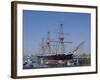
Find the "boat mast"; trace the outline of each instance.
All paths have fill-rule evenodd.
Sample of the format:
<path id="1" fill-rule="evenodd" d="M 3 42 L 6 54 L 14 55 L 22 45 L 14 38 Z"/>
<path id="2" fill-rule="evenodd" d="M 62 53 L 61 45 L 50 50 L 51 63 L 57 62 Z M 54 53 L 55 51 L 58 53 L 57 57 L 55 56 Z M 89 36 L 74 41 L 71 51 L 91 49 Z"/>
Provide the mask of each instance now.
<path id="1" fill-rule="evenodd" d="M 45 54 L 45 49 L 44 38 L 42 38 L 41 49 L 42 47 L 42 54 Z"/>
<path id="2" fill-rule="evenodd" d="M 50 38 L 50 31 L 48 31 L 47 43 L 48 50 L 48 54 L 51 54 L 51 49 Z"/>
<path id="3" fill-rule="evenodd" d="M 65 52 L 65 48 L 64 43 L 71 43 L 73 42 L 65 41 L 64 40 L 64 35 L 63 28 L 63 24 L 60 24 L 60 30 L 58 39 L 60 39 L 58 41 L 52 40 L 51 41 L 50 35 L 50 31 L 48 31 L 47 40 L 47 42 L 48 54 L 51 54 L 52 53 L 51 48 L 52 44 L 51 46 L 51 42 L 54 42 L 60 44 L 58 45 L 60 52 L 60 54 L 64 54 Z M 56 52 L 57 54 L 57 51 Z"/>
<path id="4" fill-rule="evenodd" d="M 64 54 L 65 50 L 64 45 L 64 35 L 63 28 L 63 24 L 60 24 L 60 33 L 59 37 L 61 49 L 61 54 Z"/>

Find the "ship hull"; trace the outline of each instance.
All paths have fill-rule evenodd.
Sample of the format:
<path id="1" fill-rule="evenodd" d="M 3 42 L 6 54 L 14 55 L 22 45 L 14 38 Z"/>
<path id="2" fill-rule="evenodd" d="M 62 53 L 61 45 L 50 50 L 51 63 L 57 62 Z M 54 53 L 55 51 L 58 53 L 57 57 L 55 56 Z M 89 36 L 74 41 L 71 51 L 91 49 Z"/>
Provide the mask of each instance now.
<path id="1" fill-rule="evenodd" d="M 38 56 L 42 64 L 53 65 L 62 64 L 64 64 L 62 65 L 67 64 L 68 61 L 73 59 L 73 54 L 67 54 L 69 55 L 63 54 L 57 54 L 55 55 L 42 56 Z"/>

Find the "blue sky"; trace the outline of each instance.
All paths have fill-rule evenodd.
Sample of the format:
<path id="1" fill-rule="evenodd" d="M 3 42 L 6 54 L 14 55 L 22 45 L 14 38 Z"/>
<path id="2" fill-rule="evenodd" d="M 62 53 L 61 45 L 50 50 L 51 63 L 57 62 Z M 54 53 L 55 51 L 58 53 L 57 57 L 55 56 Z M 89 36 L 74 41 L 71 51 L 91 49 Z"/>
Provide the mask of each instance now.
<path id="1" fill-rule="evenodd" d="M 65 41 L 70 41 L 74 42 L 71 44 L 67 44 L 67 46 L 65 46 L 67 49 L 67 51 L 79 44 L 81 41 L 85 41 L 84 48 L 83 46 L 83 51 L 86 53 L 90 53 L 90 27 L 91 25 L 90 21 L 91 15 L 88 13 L 82 13 L 66 12 L 58 12 L 42 11 L 37 11 L 27 10 L 23 10 L 23 41 L 24 45 L 23 46 L 24 54 L 34 54 L 38 52 L 39 52 L 39 47 L 41 46 L 39 46 L 41 42 L 41 40 L 44 36 L 45 39 L 47 36 L 48 29 L 51 33 L 51 37 L 54 39 L 57 39 L 58 35 L 58 34 L 54 32 L 59 32 L 61 22 L 62 23 L 63 23 L 64 32 L 67 33 L 69 33 L 69 35 L 65 35 Z"/>

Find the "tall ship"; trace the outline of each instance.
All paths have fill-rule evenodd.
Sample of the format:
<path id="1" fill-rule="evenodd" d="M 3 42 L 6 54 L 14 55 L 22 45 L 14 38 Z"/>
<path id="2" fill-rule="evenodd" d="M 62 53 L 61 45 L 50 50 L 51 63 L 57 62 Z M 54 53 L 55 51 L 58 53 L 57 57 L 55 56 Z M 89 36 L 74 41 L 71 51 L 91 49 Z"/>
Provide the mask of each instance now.
<path id="1" fill-rule="evenodd" d="M 40 64 L 51 65 L 56 65 L 54 66 L 60 65 L 71 66 L 76 65 L 76 67 L 79 63 L 77 58 L 75 58 L 74 54 L 84 43 L 84 41 L 83 41 L 76 46 L 75 49 L 71 50 L 73 51 L 67 52 L 66 53 L 65 46 L 66 44 L 70 44 L 73 42 L 69 41 L 65 41 L 64 35 L 65 35 L 64 31 L 63 30 L 63 24 L 60 24 L 60 32 L 58 34 L 58 39 L 54 40 L 51 39 L 50 31 L 48 31 L 47 36 L 47 40 L 42 39 L 42 46 L 41 44 L 42 51 L 42 55 L 37 56 L 40 61 Z"/>
<path id="2" fill-rule="evenodd" d="M 42 68 L 53 67 L 67 67 L 82 66 L 89 66 L 91 64 L 90 59 L 91 61 L 90 54 L 86 55 L 88 54 L 80 54 L 79 52 L 79 56 L 77 53 L 80 48 L 85 42 L 86 41 L 81 41 L 78 45 L 77 44 L 75 48 L 69 51 L 66 50 L 66 46 L 67 44 L 71 44 L 74 42 L 70 41 L 66 41 L 65 38 L 66 40 L 65 35 L 67 33 L 64 33 L 63 26 L 63 24 L 60 24 L 60 31 L 56 34 L 58 34 L 57 39 L 52 39 L 52 36 L 50 31 L 47 32 L 47 38 L 43 39 L 45 38 L 42 38 L 40 48 L 41 46 L 41 51 L 39 52 L 40 53 L 34 56 L 31 56 L 25 57 L 23 61 L 24 61 L 23 64 L 23 68 L 26 69 Z"/>

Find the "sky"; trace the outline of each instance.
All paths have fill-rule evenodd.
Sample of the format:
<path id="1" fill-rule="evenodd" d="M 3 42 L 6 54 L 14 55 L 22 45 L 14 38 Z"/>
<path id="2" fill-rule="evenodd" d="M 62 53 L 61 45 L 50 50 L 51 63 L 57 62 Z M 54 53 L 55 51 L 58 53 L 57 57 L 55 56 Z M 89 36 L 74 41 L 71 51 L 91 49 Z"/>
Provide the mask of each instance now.
<path id="1" fill-rule="evenodd" d="M 66 50 L 69 51 L 78 45 L 80 42 L 85 41 L 84 46 L 82 48 L 83 52 L 88 53 L 90 53 L 90 30 L 91 22 L 90 24 L 91 16 L 89 13 L 83 13 L 67 12 L 59 12 L 43 11 L 39 11 L 27 10 L 23 10 L 23 54 L 26 55 L 35 54 L 39 53 L 40 49 L 41 40 L 42 38 L 46 39 L 47 37 L 47 32 L 50 31 L 51 33 L 50 35 L 52 39 L 57 39 L 58 37 L 58 33 L 60 29 L 60 24 L 63 24 L 64 33 L 68 33 L 69 35 L 64 34 L 65 38 L 65 41 L 72 41 L 72 44 L 65 44 L 68 46 L 65 46 Z"/>

